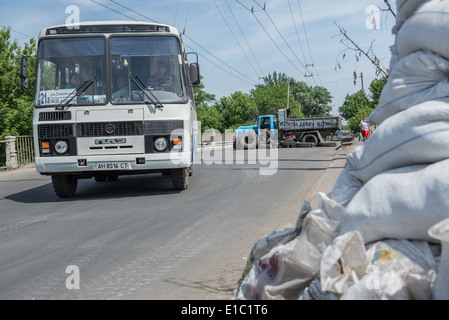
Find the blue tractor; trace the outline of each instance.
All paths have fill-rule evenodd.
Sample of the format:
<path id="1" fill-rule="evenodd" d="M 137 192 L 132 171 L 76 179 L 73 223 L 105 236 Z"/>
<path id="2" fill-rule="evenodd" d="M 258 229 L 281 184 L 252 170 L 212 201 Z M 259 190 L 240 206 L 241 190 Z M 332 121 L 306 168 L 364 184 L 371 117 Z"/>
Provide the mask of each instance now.
<path id="1" fill-rule="evenodd" d="M 254 149 L 258 147 L 263 143 L 272 147 L 274 146 L 277 147 L 278 139 L 277 135 L 278 125 L 277 118 L 273 115 L 264 115 L 260 116 L 255 124 L 251 126 L 242 126 L 237 129 L 235 133 L 234 149 L 244 150 L 242 149 Z"/>

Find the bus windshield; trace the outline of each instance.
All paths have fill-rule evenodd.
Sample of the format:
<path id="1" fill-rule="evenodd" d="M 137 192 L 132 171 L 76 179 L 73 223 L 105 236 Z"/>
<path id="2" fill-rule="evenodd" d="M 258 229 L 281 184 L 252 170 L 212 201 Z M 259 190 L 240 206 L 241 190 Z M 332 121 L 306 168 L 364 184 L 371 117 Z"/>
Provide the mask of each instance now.
<path id="1" fill-rule="evenodd" d="M 86 105 L 87 104 L 104 104 L 107 102 L 106 93 L 107 89 L 106 82 L 106 69 L 105 40 L 101 37 L 87 38 L 71 38 L 45 39 L 40 41 L 38 51 L 38 68 L 36 88 L 37 88 L 35 106 L 60 105 L 68 100 L 72 104 Z M 91 83 L 87 87 L 86 83 Z"/>
<path id="2" fill-rule="evenodd" d="M 70 37 L 51 39 L 43 39 L 39 42 L 38 53 L 38 65 L 35 103 L 36 107 L 54 106 L 62 109 L 70 105 L 104 105 L 109 102 L 116 104 L 136 104 L 151 103 L 159 105 L 173 103 L 184 103 L 188 101 L 186 86 L 184 79 L 183 61 L 179 41 L 176 37 L 166 36 L 117 36 L 111 36 L 108 40 L 103 37 Z M 109 62 L 105 57 L 111 57 Z M 106 54 L 109 49 L 111 54 Z"/>
<path id="3" fill-rule="evenodd" d="M 116 36 L 111 38 L 110 46 L 111 50 L 112 90 L 112 103 L 116 104 L 127 103 L 142 103 L 149 100 L 145 98 L 149 96 L 156 98 L 151 102 L 172 103 L 186 102 L 186 96 L 185 83 L 183 79 L 182 57 L 179 42 L 175 37 L 136 36 L 132 37 Z"/>

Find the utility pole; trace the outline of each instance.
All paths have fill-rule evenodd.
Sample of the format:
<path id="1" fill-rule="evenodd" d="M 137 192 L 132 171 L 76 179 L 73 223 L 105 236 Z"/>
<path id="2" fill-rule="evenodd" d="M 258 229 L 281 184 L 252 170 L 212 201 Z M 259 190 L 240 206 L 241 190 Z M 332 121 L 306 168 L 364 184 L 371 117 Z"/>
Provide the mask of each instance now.
<path id="1" fill-rule="evenodd" d="M 288 78 L 288 86 L 287 101 L 287 110 L 289 107 L 289 98 L 290 86 L 290 82 L 291 78 Z"/>
<path id="2" fill-rule="evenodd" d="M 363 72 L 361 72 L 361 79 L 362 91 L 365 92 L 364 87 Z"/>
<path id="3" fill-rule="evenodd" d="M 362 91 L 364 91 L 365 93 L 364 86 L 363 74 L 361 71 L 360 77 L 361 81 Z M 356 72 L 354 70 L 354 86 L 356 86 L 357 82 L 357 77 L 358 77 Z"/>

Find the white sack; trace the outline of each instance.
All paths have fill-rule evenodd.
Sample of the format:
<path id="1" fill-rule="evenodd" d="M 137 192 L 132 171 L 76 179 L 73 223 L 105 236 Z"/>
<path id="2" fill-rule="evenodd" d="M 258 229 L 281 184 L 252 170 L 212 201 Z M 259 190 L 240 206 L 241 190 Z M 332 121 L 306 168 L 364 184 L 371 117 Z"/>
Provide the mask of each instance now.
<path id="1" fill-rule="evenodd" d="M 370 115 L 367 120 L 371 123 L 376 124 L 380 124 L 386 119 L 408 108 L 426 101 L 439 99 L 449 97 L 449 61 L 441 56 L 429 51 L 417 51 L 398 61 L 390 72 L 389 78 L 381 94 L 378 106 Z"/>
<path id="2" fill-rule="evenodd" d="M 337 235 L 338 223 L 337 223 L 326 218 L 324 213 L 320 208 L 311 212 L 305 217 L 301 233 L 298 237 L 284 245 L 280 245 L 274 248 L 255 263 L 239 288 L 236 299 L 242 299 L 255 300 L 296 299 L 309 285 L 318 273 L 322 254 L 325 249 Z"/>
<path id="3" fill-rule="evenodd" d="M 363 185 L 362 181 L 358 180 L 349 173 L 347 168 L 344 168 L 341 172 L 332 190 L 329 194 L 328 197 L 333 200 L 339 203 L 340 205 L 345 206 L 351 201 L 354 196 L 360 189 Z"/>
<path id="4" fill-rule="evenodd" d="M 389 68 L 389 72 L 391 73 L 394 68 L 400 60 L 399 55 L 397 54 L 393 54 L 393 52 L 390 59 Z"/>
<path id="5" fill-rule="evenodd" d="M 427 1 L 428 0 L 397 0 L 396 3 L 397 10 L 396 11 L 396 25 L 393 29 L 393 33 L 394 31 L 395 35 L 405 21 L 411 17 L 411 16 L 421 4 Z"/>
<path id="6" fill-rule="evenodd" d="M 415 11 L 411 17 L 407 19 L 399 29 L 397 41 L 399 55 L 401 59 L 416 51 L 426 49 L 439 54 L 449 59 L 449 0 L 432 0 L 423 4 Z"/>
<path id="7" fill-rule="evenodd" d="M 449 98 L 439 100 L 429 101 L 412 107 L 385 120 L 364 144 L 353 149 L 351 153 L 347 155 L 347 161 L 346 166 L 349 174 L 365 183 L 373 177 L 385 171 L 405 166 L 416 164 L 434 163 L 449 158 Z"/>
<path id="8" fill-rule="evenodd" d="M 357 230 L 362 234 L 365 243 L 389 238 L 396 239 L 424 240 L 434 242 L 427 232 L 430 227 L 442 220 L 449 217 L 449 198 L 446 193 L 449 188 L 449 159 L 434 164 L 410 166 L 388 171 L 375 176 L 365 184 L 346 207 L 339 219 L 342 234 Z M 421 152 L 418 148 L 417 153 Z"/>

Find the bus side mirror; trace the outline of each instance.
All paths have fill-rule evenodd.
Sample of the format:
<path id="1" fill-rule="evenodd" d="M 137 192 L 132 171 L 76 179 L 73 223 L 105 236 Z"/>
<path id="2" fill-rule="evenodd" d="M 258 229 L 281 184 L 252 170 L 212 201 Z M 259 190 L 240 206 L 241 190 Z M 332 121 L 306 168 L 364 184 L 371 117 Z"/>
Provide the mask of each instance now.
<path id="1" fill-rule="evenodd" d="M 196 63 L 192 63 L 189 65 L 190 77 L 192 85 L 195 86 L 199 85 L 201 81 L 200 78 L 200 74 L 199 65 L 196 61 Z"/>
<path id="2" fill-rule="evenodd" d="M 23 56 L 21 57 L 19 74 L 20 78 L 20 87 L 21 89 L 26 91 L 29 89 L 27 75 L 28 62 L 28 58 L 25 56 Z"/>

